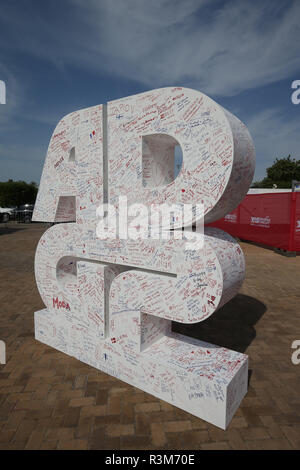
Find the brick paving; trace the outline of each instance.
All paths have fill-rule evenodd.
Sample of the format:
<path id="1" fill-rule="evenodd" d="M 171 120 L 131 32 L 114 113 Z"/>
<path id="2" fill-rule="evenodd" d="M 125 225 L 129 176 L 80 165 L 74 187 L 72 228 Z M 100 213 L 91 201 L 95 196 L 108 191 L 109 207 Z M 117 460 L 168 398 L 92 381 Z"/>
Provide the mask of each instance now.
<path id="1" fill-rule="evenodd" d="M 34 281 L 33 264 L 35 247 L 46 226 L 37 223 L 27 226 L 9 224 L 8 228 L 0 227 L 0 339 L 5 340 L 7 347 L 7 364 L 0 366 L 0 449 L 213 449 L 300 449 L 300 365 L 292 365 L 291 358 L 293 340 L 300 339 L 299 307 L 300 303 L 300 257 L 286 258 L 270 250 L 241 242 L 247 261 L 246 279 L 239 295 L 207 321 L 193 326 L 181 325 L 177 330 L 188 335 L 247 353 L 250 359 L 250 384 L 248 393 L 227 430 L 223 431 L 187 413 L 34 340 L 33 312 L 44 307 Z"/>

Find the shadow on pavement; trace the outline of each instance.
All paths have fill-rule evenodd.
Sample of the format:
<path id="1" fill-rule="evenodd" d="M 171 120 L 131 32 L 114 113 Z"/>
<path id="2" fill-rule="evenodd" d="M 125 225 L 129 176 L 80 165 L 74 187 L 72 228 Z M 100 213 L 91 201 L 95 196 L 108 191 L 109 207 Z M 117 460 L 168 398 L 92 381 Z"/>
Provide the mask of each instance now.
<path id="1" fill-rule="evenodd" d="M 24 230 L 24 227 L 13 227 L 1 226 L 0 224 L 0 235 L 6 235 L 14 233 L 21 230 Z"/>
<path id="2" fill-rule="evenodd" d="M 172 331 L 213 344 L 231 349 L 238 352 L 245 352 L 247 348 L 256 337 L 256 332 L 254 326 L 261 317 L 266 312 L 267 308 L 265 304 L 252 297 L 242 294 L 237 294 L 234 298 L 207 319 L 202 322 L 193 324 L 185 324 L 173 322 Z"/>

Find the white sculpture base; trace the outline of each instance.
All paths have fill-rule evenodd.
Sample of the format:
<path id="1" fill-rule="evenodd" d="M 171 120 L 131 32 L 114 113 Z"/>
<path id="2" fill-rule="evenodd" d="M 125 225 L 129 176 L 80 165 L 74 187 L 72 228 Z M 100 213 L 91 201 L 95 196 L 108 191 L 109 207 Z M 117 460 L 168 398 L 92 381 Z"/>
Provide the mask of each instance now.
<path id="1" fill-rule="evenodd" d="M 94 330 L 83 327 L 78 335 L 78 329 L 69 321 L 62 321 L 62 317 L 45 309 L 35 313 L 35 338 L 40 341 L 54 348 L 121 380 L 161 399 L 221 428 L 226 429 L 247 391 L 248 379 L 248 356 L 220 347 L 169 331 L 162 335 L 154 342 L 139 350 L 130 347 L 124 352 L 112 337 L 103 340 Z"/>

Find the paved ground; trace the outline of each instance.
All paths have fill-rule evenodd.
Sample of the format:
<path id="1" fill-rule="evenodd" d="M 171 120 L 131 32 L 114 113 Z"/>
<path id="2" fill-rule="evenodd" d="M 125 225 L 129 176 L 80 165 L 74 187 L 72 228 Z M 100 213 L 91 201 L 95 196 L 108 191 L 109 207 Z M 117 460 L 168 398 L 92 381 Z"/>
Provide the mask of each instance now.
<path id="1" fill-rule="evenodd" d="M 300 338 L 300 258 L 285 258 L 269 250 L 245 243 L 241 244 L 247 259 L 247 277 L 240 294 L 209 320 L 193 327 L 181 327 L 181 332 L 247 353 L 250 358 L 250 389 L 226 432 L 164 402 L 35 341 L 33 326 L 33 312 L 44 307 L 35 286 L 33 263 L 35 247 L 45 227 L 37 224 L 26 226 L 12 226 L 0 229 L 0 338 L 7 343 L 7 365 L 0 365 L 0 449 L 294 449 L 300 449 L 300 367 L 291 363 L 292 341 Z"/>

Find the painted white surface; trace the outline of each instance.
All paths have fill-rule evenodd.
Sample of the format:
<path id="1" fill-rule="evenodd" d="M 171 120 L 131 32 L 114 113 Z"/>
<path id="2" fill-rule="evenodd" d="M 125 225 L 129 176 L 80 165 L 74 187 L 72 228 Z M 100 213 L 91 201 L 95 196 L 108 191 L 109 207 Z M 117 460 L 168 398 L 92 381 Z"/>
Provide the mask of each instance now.
<path id="1" fill-rule="evenodd" d="M 245 269 L 243 253 L 234 239 L 220 230 L 210 228 L 197 236 L 205 238 L 203 247 L 196 251 L 186 250 L 186 240 L 119 240 L 100 240 L 96 235 L 96 207 L 106 199 L 117 206 L 119 196 L 127 195 L 128 203 L 140 202 L 146 205 L 165 203 L 204 203 L 206 222 L 216 220 L 235 208 L 244 197 L 252 180 L 254 169 L 254 150 L 251 138 L 245 126 L 236 118 L 200 92 L 181 88 L 164 88 L 108 103 L 107 113 L 102 105 L 75 112 L 62 119 L 55 130 L 50 142 L 33 217 L 33 220 L 75 222 L 56 225 L 44 233 L 36 250 L 35 267 L 37 286 L 47 309 L 35 313 L 35 334 L 37 339 L 86 363 L 123 380 L 220 427 L 225 429 L 247 390 L 248 359 L 245 355 L 173 333 L 170 322 L 195 323 L 206 319 L 235 295 L 243 282 Z M 173 148 L 179 142 L 183 152 L 183 163 L 179 175 L 174 179 Z M 201 217 L 197 213 L 193 221 Z"/>

